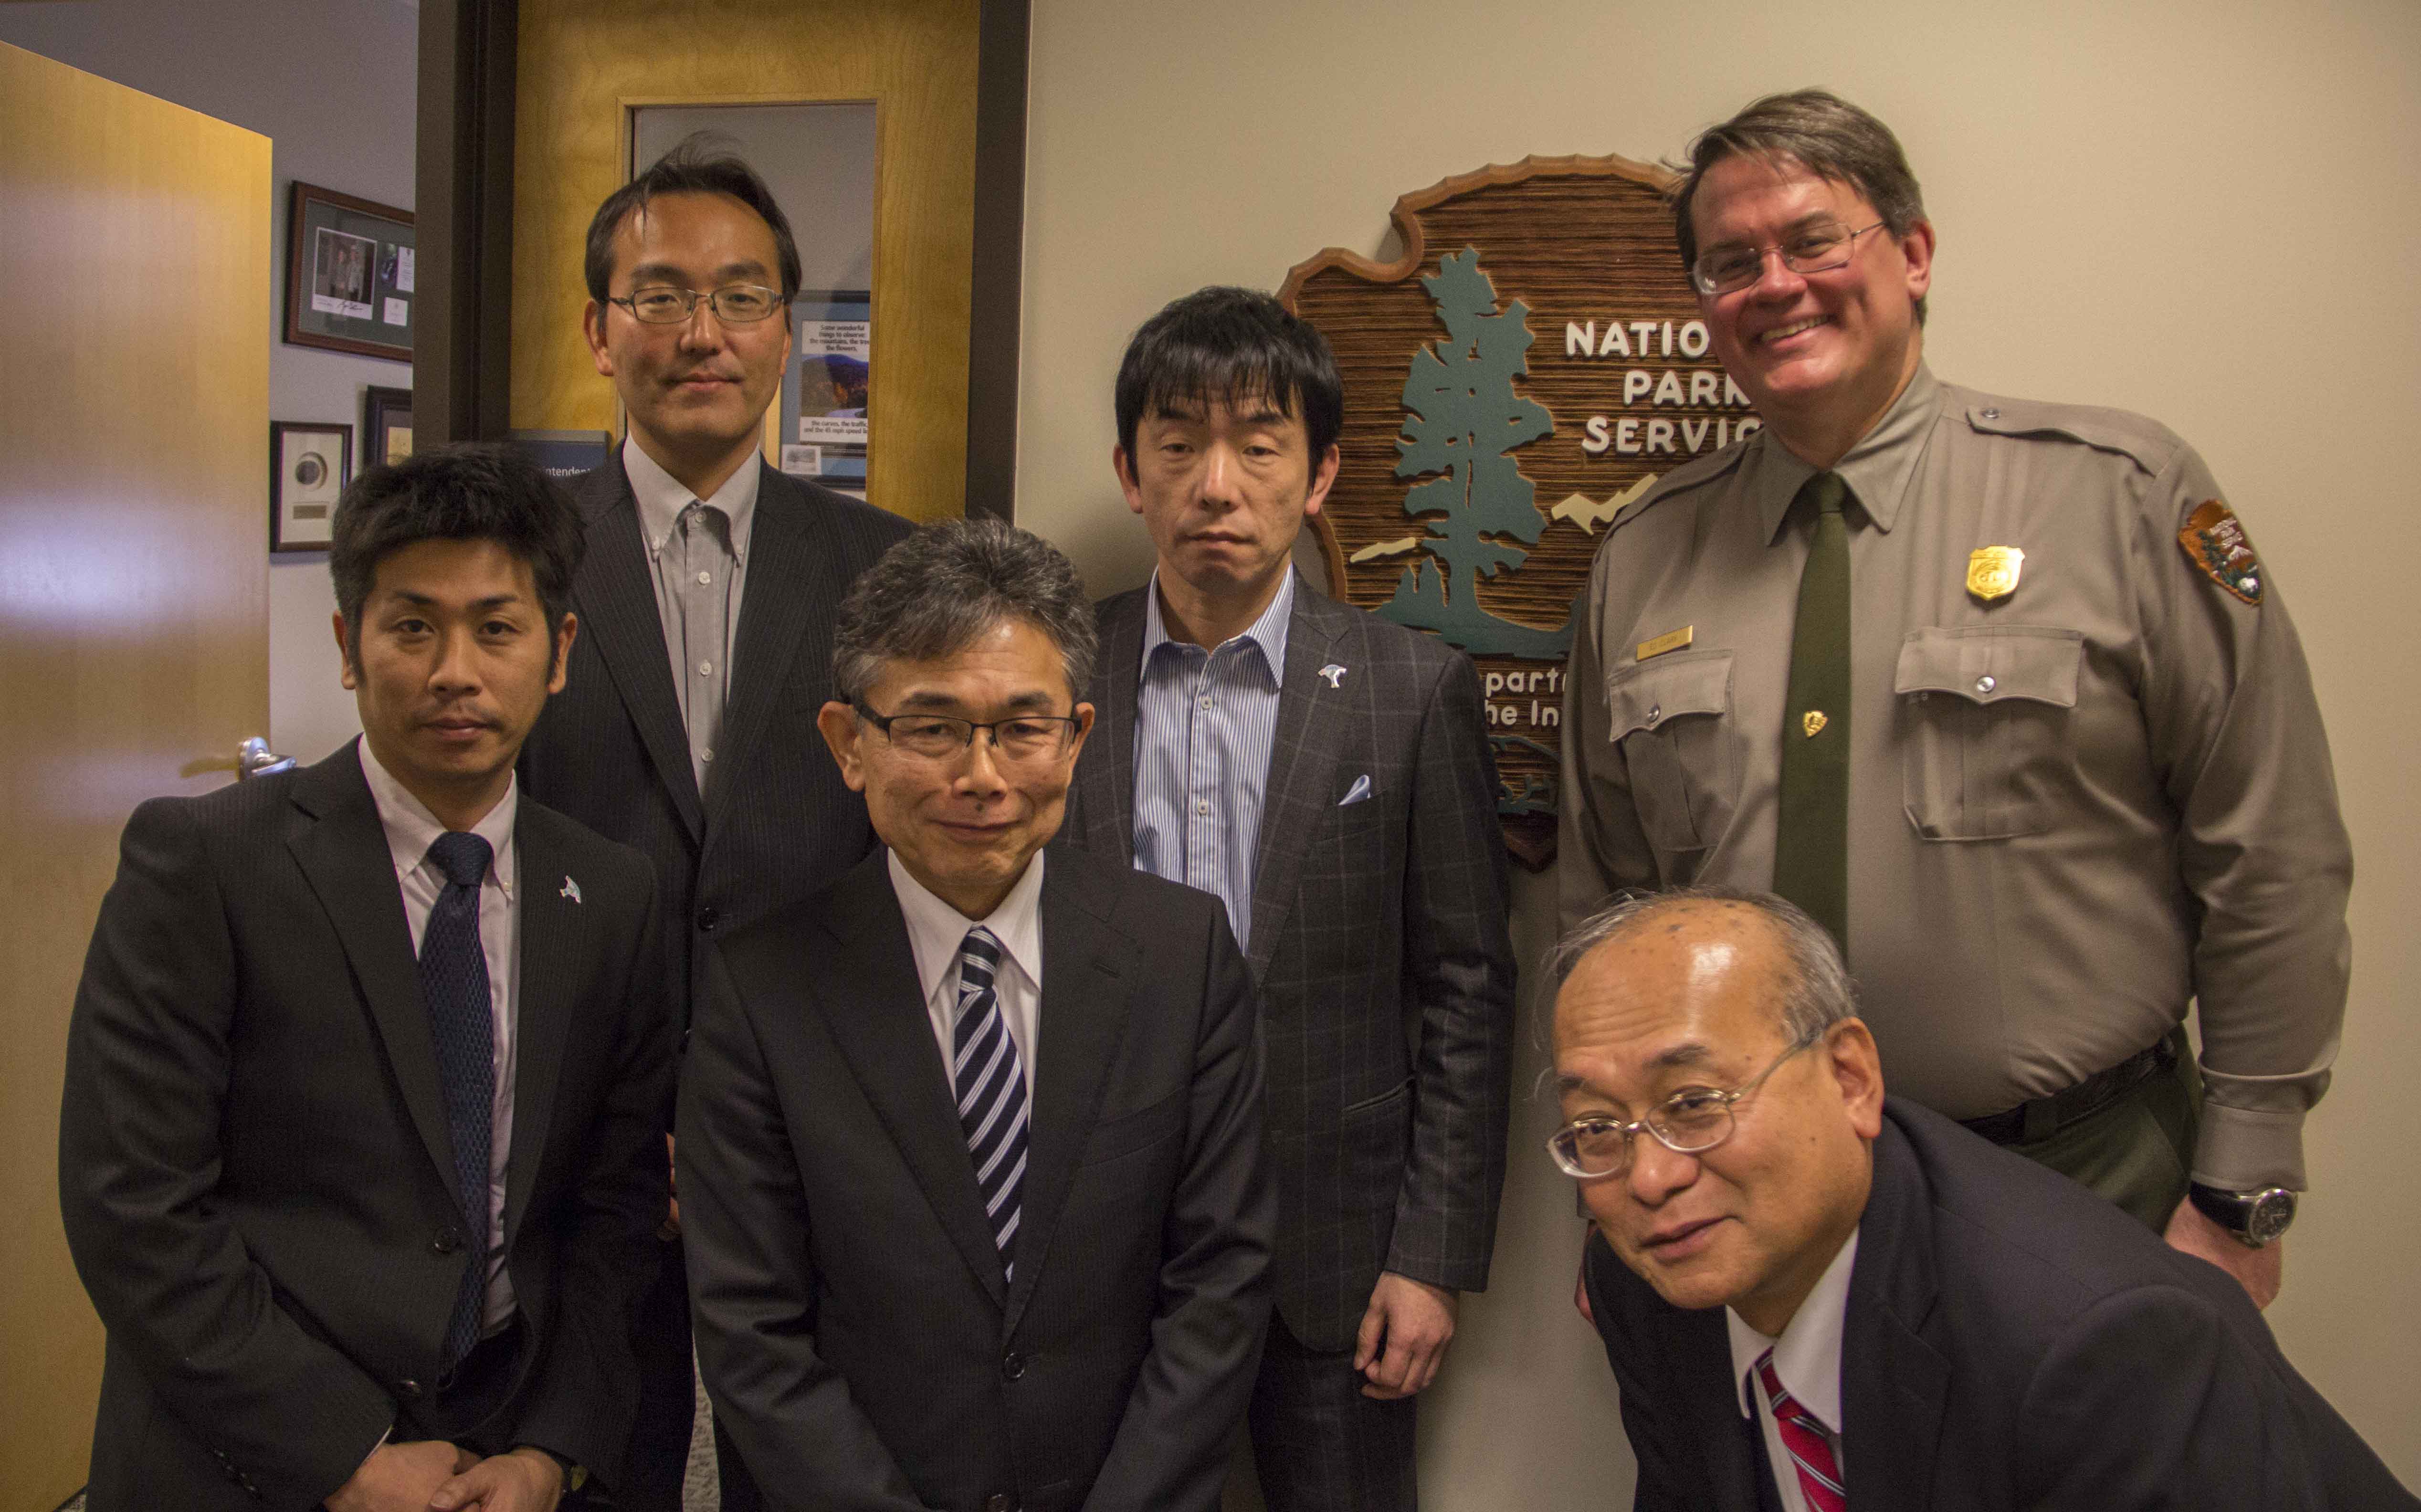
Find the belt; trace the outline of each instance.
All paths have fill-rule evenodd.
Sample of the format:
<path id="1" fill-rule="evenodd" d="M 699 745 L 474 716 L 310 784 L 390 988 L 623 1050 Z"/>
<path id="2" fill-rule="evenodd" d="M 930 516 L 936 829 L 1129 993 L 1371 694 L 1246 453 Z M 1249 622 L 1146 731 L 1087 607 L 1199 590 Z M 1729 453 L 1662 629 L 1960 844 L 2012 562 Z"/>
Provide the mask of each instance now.
<path id="1" fill-rule="evenodd" d="M 2104 1108 L 2157 1073 L 2176 1066 L 2179 1055 L 2172 1035 L 2118 1063 L 2049 1097 L 2035 1099 L 2000 1113 L 1961 1121 L 1965 1128 L 2000 1146 L 2036 1142 Z"/>

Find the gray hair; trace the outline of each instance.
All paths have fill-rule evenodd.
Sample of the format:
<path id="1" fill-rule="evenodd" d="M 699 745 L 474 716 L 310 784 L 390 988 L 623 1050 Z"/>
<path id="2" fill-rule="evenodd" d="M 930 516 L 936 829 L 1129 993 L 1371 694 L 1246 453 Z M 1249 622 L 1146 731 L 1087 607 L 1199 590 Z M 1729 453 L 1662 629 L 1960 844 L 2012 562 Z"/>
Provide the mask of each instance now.
<path id="1" fill-rule="evenodd" d="M 1004 620 L 1032 624 L 1057 647 L 1072 696 L 1083 698 L 1099 652 L 1095 617 L 1081 578 L 1065 555 L 1040 538 L 995 520 L 944 520 L 928 524 L 893 545 L 851 585 L 838 610 L 833 667 L 836 697 L 854 703 L 875 683 L 888 661 L 933 661 L 961 650 Z"/>
<path id="2" fill-rule="evenodd" d="M 1731 904 L 1753 911 L 1770 927 L 1783 952 L 1785 971 L 1779 1015 L 1786 1034 L 1793 1044 L 1814 1043 L 1834 1024 L 1857 1014 L 1856 993 L 1840 951 L 1829 932 L 1798 906 L 1775 895 L 1706 884 L 1655 892 L 1631 892 L 1564 934 L 1544 963 L 1552 991 L 1557 991 L 1585 957 L 1598 946 L 1636 930 L 1660 914 L 1692 903 Z"/>
<path id="3" fill-rule="evenodd" d="M 1729 119 L 1706 129 L 1690 144 L 1684 162 L 1668 165 L 1684 176 L 1670 197 L 1683 267 L 1695 265 L 1698 251 L 1692 212 L 1695 197 L 1706 174 L 1717 164 L 1732 156 L 1792 160 L 1821 179 L 1849 184 L 1873 206 L 1894 237 L 1904 236 L 1925 214 L 1920 186 L 1894 132 L 1872 114 L 1819 87 L 1759 98 Z M 1921 325 L 1926 316 L 1925 301 L 1920 297 L 1914 310 Z"/>

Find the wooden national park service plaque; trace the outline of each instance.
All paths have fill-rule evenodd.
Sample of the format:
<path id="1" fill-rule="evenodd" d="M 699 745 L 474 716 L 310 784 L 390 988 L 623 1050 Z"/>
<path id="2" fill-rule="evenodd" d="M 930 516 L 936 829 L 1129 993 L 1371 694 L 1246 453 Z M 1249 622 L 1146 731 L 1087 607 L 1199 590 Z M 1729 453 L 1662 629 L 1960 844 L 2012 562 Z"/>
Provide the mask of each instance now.
<path id="1" fill-rule="evenodd" d="M 1752 432 L 1760 422 L 1711 353 L 1663 198 L 1670 174 L 1614 156 L 1539 158 L 1460 176 L 1398 199 L 1391 214 L 1404 251 L 1392 264 L 1331 248 L 1292 268 L 1279 297 L 1331 340 L 1345 383 L 1340 474 L 1316 525 L 1335 596 L 1444 639 L 1472 654 L 1481 676 L 1500 782 L 1499 808 L 1512 853 L 1536 869 L 1553 858 L 1564 660 L 1570 644 L 1572 609 L 1607 523 L 1667 471 Z"/>

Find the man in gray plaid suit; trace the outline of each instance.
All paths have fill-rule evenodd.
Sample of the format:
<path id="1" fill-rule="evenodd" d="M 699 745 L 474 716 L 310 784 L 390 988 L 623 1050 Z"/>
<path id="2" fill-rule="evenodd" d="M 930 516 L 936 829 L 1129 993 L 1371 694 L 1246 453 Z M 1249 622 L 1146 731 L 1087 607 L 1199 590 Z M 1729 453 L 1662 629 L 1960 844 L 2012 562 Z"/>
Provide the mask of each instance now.
<path id="1" fill-rule="evenodd" d="M 1504 856 L 1478 679 L 1467 658 L 1438 641 L 1327 599 L 1291 570 L 1291 547 L 1336 476 L 1342 387 L 1327 341 L 1265 294 L 1214 287 L 1173 303 L 1134 335 L 1117 377 L 1116 472 L 1157 547 L 1153 583 L 1099 605 L 1103 655 L 1087 694 L 1100 722 L 1080 760 L 1065 834 L 1076 844 L 1220 896 L 1263 995 L 1268 1144 L 1280 1198 L 1273 1315 L 1249 1416 L 1263 1494 L 1273 1511 L 1414 1508 L 1414 1410 L 1453 1335 L 1458 1293 L 1485 1286 L 1504 1166 L 1513 986 Z"/>

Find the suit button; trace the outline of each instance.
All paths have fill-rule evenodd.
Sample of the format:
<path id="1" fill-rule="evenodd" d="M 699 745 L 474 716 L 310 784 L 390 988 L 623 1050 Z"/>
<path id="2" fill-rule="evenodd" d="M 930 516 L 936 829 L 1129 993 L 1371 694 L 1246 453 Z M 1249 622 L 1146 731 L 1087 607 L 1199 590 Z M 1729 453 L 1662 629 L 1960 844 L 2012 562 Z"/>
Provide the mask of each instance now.
<path id="1" fill-rule="evenodd" d="M 1001 1368 L 1004 1379 L 1014 1381 L 1022 1378 L 1025 1372 L 1027 1364 L 1025 1357 L 1012 1353 L 1004 1358 Z"/>
<path id="2" fill-rule="evenodd" d="M 704 933 L 713 933 L 720 921 L 720 915 L 713 907 L 700 907 L 696 916 L 697 928 Z"/>
<path id="3" fill-rule="evenodd" d="M 450 1224 L 440 1229 L 433 1237 L 430 1242 L 430 1251 L 439 1255 L 451 1255 L 462 1248 L 462 1238 L 458 1229 Z"/>
<path id="4" fill-rule="evenodd" d="M 988 1498 L 985 1504 L 985 1512 L 1017 1512 L 1018 1504 L 1015 1497 L 1007 1493 L 995 1493 Z"/>
<path id="5" fill-rule="evenodd" d="M 417 1400 L 423 1395 L 423 1388 L 419 1382 L 413 1379 L 404 1379 L 396 1383 L 397 1394 L 407 1400 Z"/>

